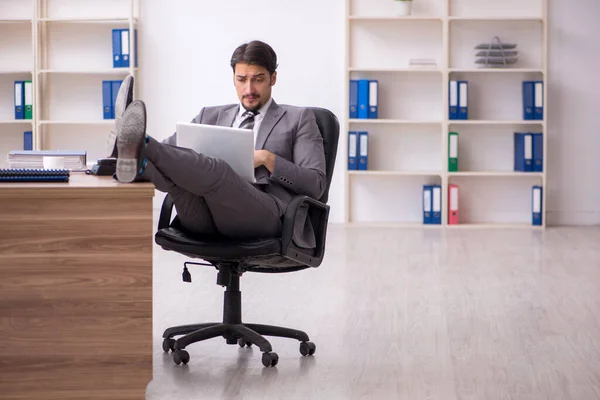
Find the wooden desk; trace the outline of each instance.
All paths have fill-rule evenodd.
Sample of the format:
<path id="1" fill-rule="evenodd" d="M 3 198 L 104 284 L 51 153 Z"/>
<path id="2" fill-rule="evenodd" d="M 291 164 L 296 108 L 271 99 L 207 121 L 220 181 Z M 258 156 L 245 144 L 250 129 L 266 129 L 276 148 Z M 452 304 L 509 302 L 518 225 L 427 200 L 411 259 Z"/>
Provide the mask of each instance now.
<path id="1" fill-rule="evenodd" d="M 152 201 L 154 187 L 151 183 L 120 184 L 111 178 L 72 173 L 70 183 L 0 183 L 0 399 L 144 399 L 146 387 L 152 379 L 152 264 L 153 224 Z"/>

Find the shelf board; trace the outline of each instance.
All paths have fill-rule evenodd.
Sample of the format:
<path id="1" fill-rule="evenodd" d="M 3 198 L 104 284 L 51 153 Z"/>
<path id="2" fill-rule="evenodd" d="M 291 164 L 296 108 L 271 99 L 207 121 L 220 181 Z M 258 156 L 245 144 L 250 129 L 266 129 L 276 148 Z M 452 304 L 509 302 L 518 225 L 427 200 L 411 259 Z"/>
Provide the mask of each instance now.
<path id="1" fill-rule="evenodd" d="M 415 68 L 396 68 L 398 69 L 392 68 L 349 68 L 348 71 L 351 72 L 376 72 L 397 73 L 410 73 L 414 72 L 421 73 L 442 73 L 443 71 L 438 68 L 419 68 L 413 67 Z"/>
<path id="2" fill-rule="evenodd" d="M 441 124 L 441 121 L 429 121 L 409 120 L 387 119 L 349 119 L 349 123 L 361 124 L 365 123 L 366 124 L 411 124 L 432 125 L 437 125 Z"/>
<path id="3" fill-rule="evenodd" d="M 369 170 L 351 170 L 347 171 L 349 175 L 364 176 L 441 176 L 443 171 L 393 171 L 385 170 L 387 171 Z"/>
<path id="4" fill-rule="evenodd" d="M 38 21 L 41 22 L 71 23 L 88 23 L 111 24 L 128 24 L 130 20 L 127 18 L 87 18 L 39 18 Z M 137 24 L 138 20 L 134 18 L 132 23 Z"/>
<path id="5" fill-rule="evenodd" d="M 82 75 L 86 74 L 91 75 L 119 75 L 126 74 L 130 72 L 129 68 L 113 68 L 111 69 L 87 70 L 67 70 L 47 69 L 43 69 L 38 72 L 41 74 L 73 74 Z M 137 71 L 137 67 L 132 70 Z"/>
<path id="6" fill-rule="evenodd" d="M 443 17 L 427 16 L 348 16 L 348 20 L 361 21 L 437 21 L 441 22 L 444 18 Z"/>
<path id="7" fill-rule="evenodd" d="M 448 172 L 448 176 L 453 176 L 476 177 L 535 177 L 542 178 L 544 173 L 540 172 L 529 172 L 507 171 L 462 171 L 460 172 Z"/>
<path id="8" fill-rule="evenodd" d="M 94 121 L 90 120 L 86 121 L 70 121 L 50 120 L 45 120 L 39 121 L 39 124 L 44 125 L 109 125 L 114 124 L 114 119 L 108 120 L 100 120 Z"/>
<path id="9" fill-rule="evenodd" d="M 512 22 L 516 21 L 531 22 L 543 22 L 543 17 L 527 16 L 517 16 L 513 17 L 507 16 L 500 16 L 496 17 L 484 16 L 479 17 L 477 16 L 470 17 L 450 16 L 448 21 L 501 21 Z"/>
<path id="10" fill-rule="evenodd" d="M 438 229 L 444 226 L 441 224 L 424 224 L 420 222 L 403 222 L 369 221 L 362 222 L 355 221 L 351 221 L 343 225 L 352 228 L 415 228 Z"/>
<path id="11" fill-rule="evenodd" d="M 0 120 L 0 125 L 7 125 L 26 124 L 31 124 L 32 122 L 32 120 Z"/>
<path id="12" fill-rule="evenodd" d="M 461 223 L 457 224 L 450 224 L 446 225 L 447 228 L 452 229 L 509 229 L 543 229 L 543 226 L 539 226 L 528 223 Z"/>
<path id="13" fill-rule="evenodd" d="M 476 68 L 468 69 L 453 68 L 449 69 L 449 73 L 540 73 L 544 73 L 542 69 L 528 68 Z"/>
<path id="14" fill-rule="evenodd" d="M 32 21 L 32 19 L 0 19 L 0 24 L 9 23 L 31 23 Z"/>
<path id="15" fill-rule="evenodd" d="M 0 75 L 7 75 L 26 74 L 31 74 L 32 72 L 33 71 L 29 71 L 21 70 L 23 71 L 13 70 L 6 70 L 4 71 L 0 70 Z"/>
<path id="16" fill-rule="evenodd" d="M 540 125 L 544 123 L 544 120 L 448 120 L 448 123 L 454 125 Z"/>

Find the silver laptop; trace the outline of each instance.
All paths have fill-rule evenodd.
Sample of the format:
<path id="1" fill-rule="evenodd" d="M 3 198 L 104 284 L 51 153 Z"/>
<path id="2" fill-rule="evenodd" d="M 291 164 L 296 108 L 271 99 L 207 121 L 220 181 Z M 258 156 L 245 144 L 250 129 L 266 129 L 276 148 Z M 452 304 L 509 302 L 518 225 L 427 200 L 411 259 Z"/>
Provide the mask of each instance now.
<path id="1" fill-rule="evenodd" d="M 254 169 L 254 135 L 252 130 L 201 124 L 180 122 L 176 124 L 176 146 L 181 147 L 188 148 L 210 157 L 218 158 L 228 163 L 235 172 L 243 178 L 251 182 L 255 182 Z"/>

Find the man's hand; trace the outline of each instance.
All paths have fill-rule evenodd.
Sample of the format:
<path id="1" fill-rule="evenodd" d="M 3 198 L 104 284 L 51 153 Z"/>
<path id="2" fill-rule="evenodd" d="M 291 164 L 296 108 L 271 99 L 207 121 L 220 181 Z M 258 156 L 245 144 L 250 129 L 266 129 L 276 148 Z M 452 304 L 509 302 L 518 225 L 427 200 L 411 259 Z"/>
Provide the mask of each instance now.
<path id="1" fill-rule="evenodd" d="M 275 165 L 275 161 L 276 155 L 266 150 L 254 150 L 254 169 L 262 165 L 263 165 L 272 173 L 274 169 Z"/>

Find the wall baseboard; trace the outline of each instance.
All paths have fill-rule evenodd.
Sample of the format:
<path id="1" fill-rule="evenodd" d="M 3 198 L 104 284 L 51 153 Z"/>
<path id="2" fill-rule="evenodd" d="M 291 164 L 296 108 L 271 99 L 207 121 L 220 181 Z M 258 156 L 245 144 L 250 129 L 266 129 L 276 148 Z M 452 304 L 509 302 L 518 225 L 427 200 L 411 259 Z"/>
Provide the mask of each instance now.
<path id="1" fill-rule="evenodd" d="M 600 211 L 547 211 L 547 226 L 583 226 L 600 225 Z"/>

